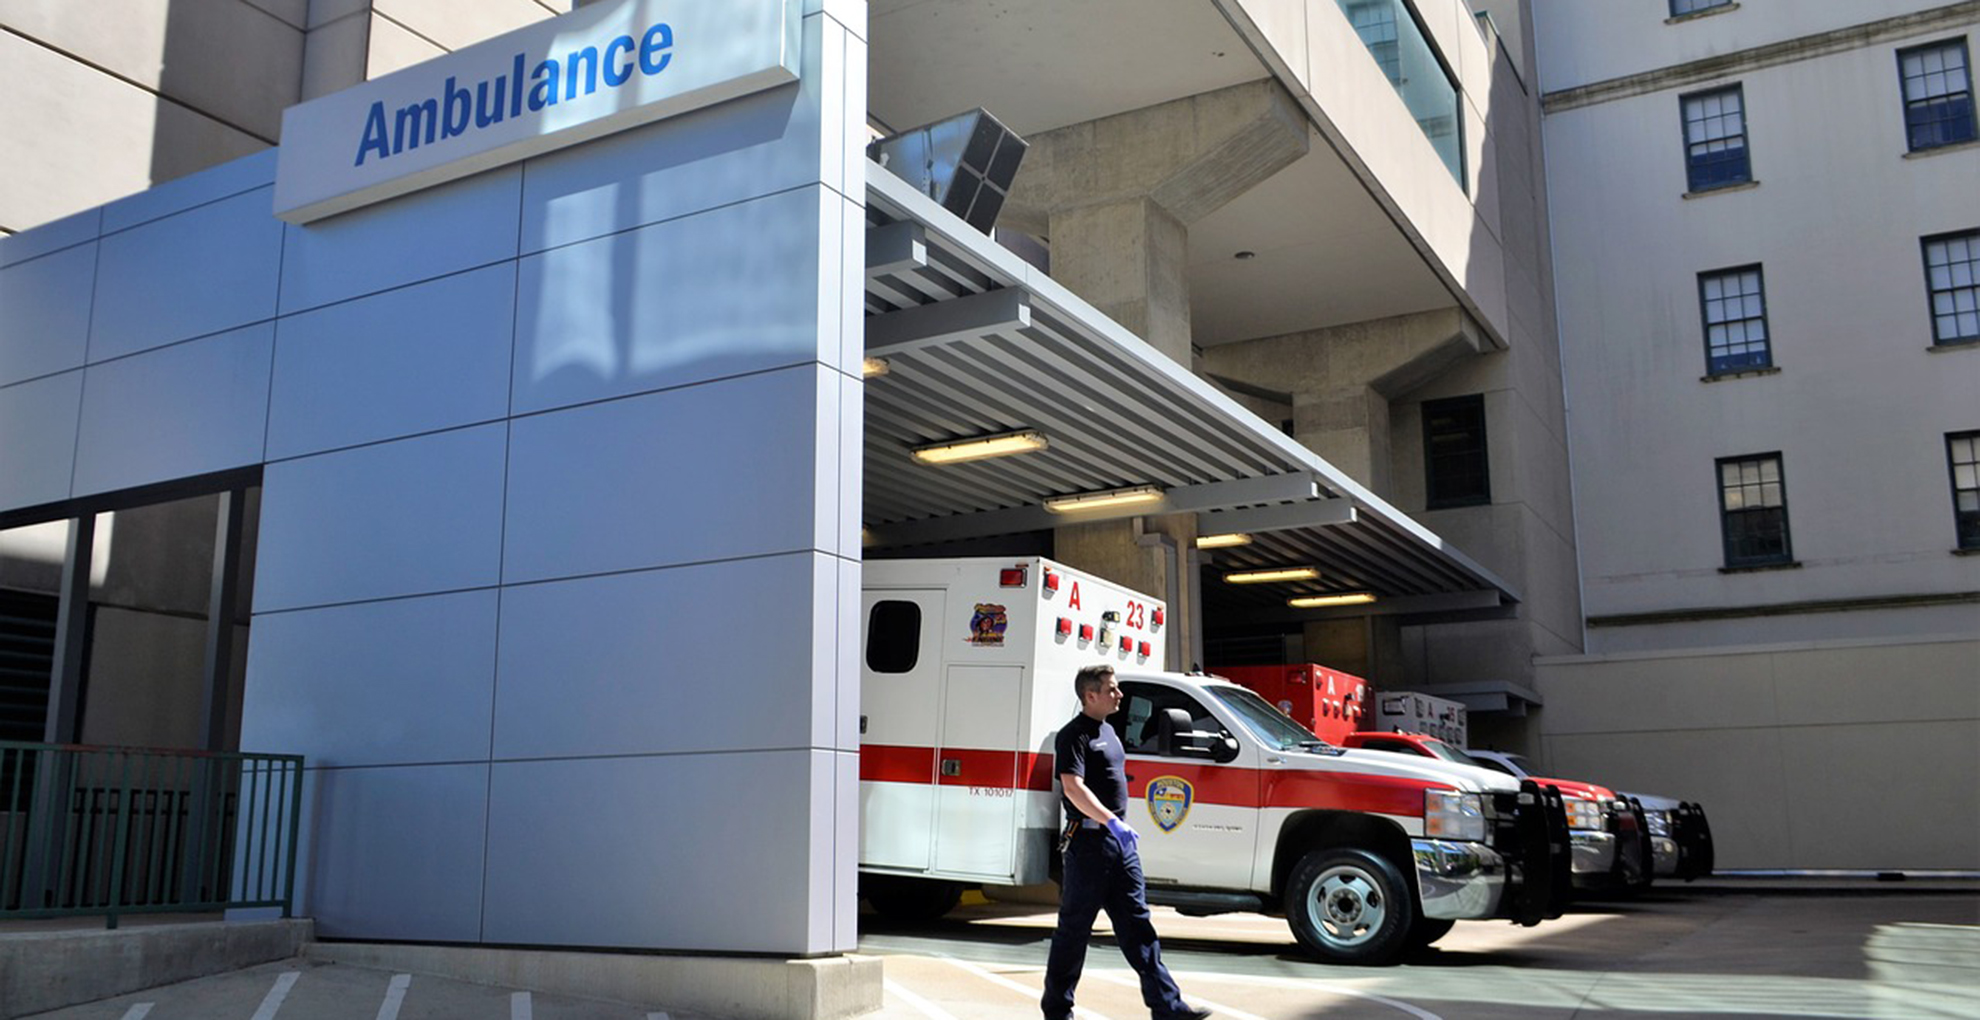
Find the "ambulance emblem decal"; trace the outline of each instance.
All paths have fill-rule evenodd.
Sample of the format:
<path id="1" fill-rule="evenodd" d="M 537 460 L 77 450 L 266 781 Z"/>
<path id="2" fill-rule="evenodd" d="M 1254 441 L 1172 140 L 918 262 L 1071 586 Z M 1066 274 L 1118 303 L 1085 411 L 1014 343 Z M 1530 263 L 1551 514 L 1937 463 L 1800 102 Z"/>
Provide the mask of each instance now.
<path id="1" fill-rule="evenodd" d="M 1193 788 L 1189 782 L 1177 776 L 1163 776 L 1149 781 L 1146 792 L 1146 802 L 1150 816 L 1162 832 L 1171 832 L 1178 828 L 1188 815 L 1193 801 Z"/>
<path id="2" fill-rule="evenodd" d="M 971 621 L 968 643 L 980 646 L 999 647 L 1004 644 L 1004 635 L 1008 625 L 1007 610 L 1004 605 L 983 603 L 977 603 Z"/>

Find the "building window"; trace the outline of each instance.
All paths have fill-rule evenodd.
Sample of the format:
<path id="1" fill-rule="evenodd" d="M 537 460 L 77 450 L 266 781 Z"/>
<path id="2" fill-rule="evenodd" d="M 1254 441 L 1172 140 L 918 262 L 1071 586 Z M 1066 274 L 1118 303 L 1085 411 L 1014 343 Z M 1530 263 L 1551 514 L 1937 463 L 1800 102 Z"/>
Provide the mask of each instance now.
<path id="1" fill-rule="evenodd" d="M 1933 318 L 1934 344 L 1958 344 L 1980 340 L 1980 230 L 1922 238 L 1927 282 Z"/>
<path id="2" fill-rule="evenodd" d="M 1732 0 L 1670 0 L 1669 7 L 1671 16 L 1675 18 L 1716 8 L 1732 5 Z"/>
<path id="3" fill-rule="evenodd" d="M 1699 274 L 1699 287 L 1706 345 L 1708 374 L 1715 375 L 1771 366 L 1761 267 L 1751 266 L 1736 269 Z"/>
<path id="4" fill-rule="evenodd" d="M 1785 564 L 1792 562 L 1785 495 L 1779 453 L 1722 459 L 1717 462 L 1720 496 L 1725 566 L 1730 568 Z"/>
<path id="5" fill-rule="evenodd" d="M 1953 493 L 1958 548 L 1964 550 L 1980 550 L 1980 431 L 1950 434 L 1946 436 L 1950 477 Z"/>
<path id="6" fill-rule="evenodd" d="M 1423 402 L 1422 408 L 1425 448 L 1427 509 L 1436 509 L 1486 504 L 1490 502 L 1489 477 L 1483 395 L 1470 396 Z"/>
<path id="7" fill-rule="evenodd" d="M 1412 6 L 1404 0 L 1337 0 L 1338 6 L 1462 189 L 1466 187 L 1461 110 L 1456 80 L 1418 20 Z"/>
<path id="8" fill-rule="evenodd" d="M 1972 141 L 1976 136 L 1975 110 L 1965 40 L 1956 39 L 1898 51 L 1908 148 L 1913 151 Z"/>
<path id="9" fill-rule="evenodd" d="M 1680 98 L 1686 146 L 1688 185 L 1691 192 L 1703 192 L 1752 180 L 1743 109 L 1743 91 L 1739 85 Z"/>

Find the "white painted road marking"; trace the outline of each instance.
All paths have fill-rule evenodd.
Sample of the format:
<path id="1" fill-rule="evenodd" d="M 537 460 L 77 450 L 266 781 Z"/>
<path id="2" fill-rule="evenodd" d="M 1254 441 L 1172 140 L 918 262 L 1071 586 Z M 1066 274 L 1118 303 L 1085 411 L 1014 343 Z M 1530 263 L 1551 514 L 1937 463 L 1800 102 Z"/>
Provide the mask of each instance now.
<path id="1" fill-rule="evenodd" d="M 393 976 L 389 984 L 385 998 L 376 1016 L 376 1020 L 396 1020 L 408 990 L 411 978 L 408 973 Z"/>
<path id="2" fill-rule="evenodd" d="M 933 1020 L 958 1020 L 954 1016 L 920 996 L 910 991 L 891 980 L 884 980 L 884 988 L 887 993 L 895 996 Z"/>
<path id="3" fill-rule="evenodd" d="M 1184 995 L 1185 1001 L 1192 1006 L 1210 1009 L 1220 1017 L 1228 1017 L 1232 1020 L 1264 1020 L 1264 1018 L 1193 995 Z M 1135 989 L 1140 989 L 1139 979 L 1118 974 L 1102 972 L 1095 976 L 1115 984 Z"/>
<path id="4" fill-rule="evenodd" d="M 533 1014 L 531 993 L 525 991 L 512 993 L 510 1003 L 511 1020 L 532 1020 Z"/>
<path id="5" fill-rule="evenodd" d="M 132 1005 L 123 1016 L 121 1020 L 143 1020 L 154 1007 L 154 1003 L 145 1002 Z"/>
<path id="6" fill-rule="evenodd" d="M 1443 1020 L 1440 1016 L 1404 1002 L 1376 994 L 1345 987 L 1333 982 L 1317 979 L 1281 977 L 1265 975 L 1249 975 L 1239 978 L 1234 975 L 1205 972 L 1175 972 L 1178 978 L 1187 977 L 1193 980 L 1217 981 L 1241 980 L 1294 988 L 1311 988 L 1339 995 L 1364 999 L 1385 1005 L 1421 1020 Z"/>
<path id="7" fill-rule="evenodd" d="M 990 982 L 1018 992 L 1030 998 L 1039 994 L 1028 987 L 960 959 L 948 957 L 940 957 L 946 962 Z M 1081 1017 L 1087 1020 L 1108 1020 L 1104 1016 L 1088 1009 L 1075 1006 L 1073 1012 L 1076 1017 Z M 1042 973 L 1043 968 L 1025 968 L 1029 970 L 1036 970 Z"/>
<path id="8" fill-rule="evenodd" d="M 289 992 L 299 978 L 299 972 L 288 971 L 280 974 L 276 979 L 272 988 L 253 1015 L 251 1020 L 273 1020 Z"/>
<path id="9" fill-rule="evenodd" d="M 647 1020 L 672 1020 L 667 1012 L 652 1012 L 647 1014 Z"/>

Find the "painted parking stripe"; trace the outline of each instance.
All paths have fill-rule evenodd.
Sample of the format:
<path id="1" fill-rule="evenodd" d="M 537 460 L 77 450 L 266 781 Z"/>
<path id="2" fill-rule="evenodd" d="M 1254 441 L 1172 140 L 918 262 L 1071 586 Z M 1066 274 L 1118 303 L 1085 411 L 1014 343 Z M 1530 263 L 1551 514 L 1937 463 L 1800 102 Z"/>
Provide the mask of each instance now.
<path id="1" fill-rule="evenodd" d="M 410 974 L 400 974 L 393 977 L 389 983 L 385 998 L 376 1015 L 376 1020 L 396 1020 L 408 990 L 411 978 Z"/>
<path id="2" fill-rule="evenodd" d="M 1010 989 L 1036 1001 L 1037 991 L 1004 977 L 965 961 L 949 957 L 939 957 L 944 961 L 991 983 Z M 1108 1020 L 1103 1015 L 1083 1007 L 1075 1006 L 1073 1012 L 1074 1016 L 1090 1020 Z M 1042 973 L 1043 968 L 1025 968 L 1029 970 L 1036 970 Z"/>
<path id="3" fill-rule="evenodd" d="M 146 1002 L 140 1002 L 132 1005 L 123 1016 L 121 1020 L 143 1020 L 154 1007 L 154 1003 Z"/>
<path id="4" fill-rule="evenodd" d="M 511 1020 L 532 1020 L 533 1012 L 531 993 L 523 991 L 512 993 L 510 1000 L 510 1008 Z"/>
<path id="5" fill-rule="evenodd" d="M 250 1020 L 273 1020 L 287 996 L 299 978 L 299 972 L 287 971 L 278 975 L 272 988 L 262 1001 Z"/>
<path id="6" fill-rule="evenodd" d="M 958 1020 L 953 1015 L 891 980 L 885 980 L 883 984 L 886 993 L 895 996 L 932 1020 Z"/>
<path id="7" fill-rule="evenodd" d="M 1359 998 L 1385 1005 L 1421 1020 L 1443 1020 L 1440 1016 L 1410 1004 L 1387 997 L 1342 986 L 1335 983 L 1317 979 L 1280 977 L 1267 975 L 1246 976 L 1240 979 L 1232 975 L 1204 972 L 1177 972 L 1176 977 L 1214 982 L 1238 980 L 1268 984 L 1284 987 L 1315 989 L 1338 995 Z"/>

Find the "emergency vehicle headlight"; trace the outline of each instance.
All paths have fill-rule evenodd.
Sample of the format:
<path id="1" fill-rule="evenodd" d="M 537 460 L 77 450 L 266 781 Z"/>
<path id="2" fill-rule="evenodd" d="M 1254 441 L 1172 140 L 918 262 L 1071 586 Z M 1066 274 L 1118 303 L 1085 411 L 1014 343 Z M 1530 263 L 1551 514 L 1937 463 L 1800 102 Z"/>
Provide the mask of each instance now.
<path id="1" fill-rule="evenodd" d="M 1475 841 L 1485 841 L 1487 830 L 1481 799 L 1478 794 L 1444 789 L 1427 789 L 1425 794 L 1424 829 L 1426 837 Z"/>
<path id="2" fill-rule="evenodd" d="M 1578 798 L 1563 798 L 1569 827 L 1578 830 L 1600 830 L 1604 828 L 1603 812 L 1599 803 L 1593 800 Z"/>

